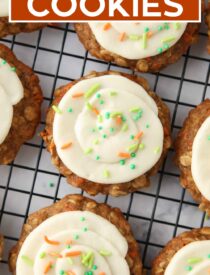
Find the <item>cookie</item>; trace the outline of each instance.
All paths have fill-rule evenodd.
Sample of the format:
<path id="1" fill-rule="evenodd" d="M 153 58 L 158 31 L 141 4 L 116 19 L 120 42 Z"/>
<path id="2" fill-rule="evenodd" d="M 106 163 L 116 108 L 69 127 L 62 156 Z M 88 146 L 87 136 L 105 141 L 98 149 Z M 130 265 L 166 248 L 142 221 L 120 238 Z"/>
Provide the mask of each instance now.
<path id="1" fill-rule="evenodd" d="M 8 35 L 17 34 L 23 32 L 32 32 L 47 26 L 47 24 L 41 23 L 9 23 L 9 17 L 8 19 L 9 13 L 9 0 L 1 0 L 0 3 L 0 38 L 1 38 Z"/>
<path id="2" fill-rule="evenodd" d="M 209 275 L 210 257 L 209 249 L 210 245 L 210 228 L 208 227 L 199 229 L 195 229 L 191 231 L 183 233 L 169 242 L 156 258 L 153 263 L 152 270 L 152 275 L 176 275 L 178 274 L 185 275 L 189 274 L 194 275 Z"/>
<path id="3" fill-rule="evenodd" d="M 132 69 L 143 72 L 157 72 L 159 71 L 168 65 L 176 62 L 198 38 L 198 33 L 200 24 L 194 23 L 183 23 L 179 22 L 175 23 L 151 22 L 143 22 L 139 23 L 131 22 L 114 22 L 110 23 L 98 22 L 92 22 L 88 23 L 76 23 L 75 28 L 80 40 L 88 51 L 94 56 L 109 62 L 113 62 L 121 66 L 129 67 Z"/>
<path id="4" fill-rule="evenodd" d="M 1 120 L 0 129 L 0 164 L 8 164 L 14 159 L 21 145 L 26 141 L 32 138 L 40 121 L 42 94 L 39 84 L 38 78 L 29 67 L 25 65 L 15 57 L 11 50 L 4 45 L 0 44 L 0 95 L 1 99 L 0 104 L 0 116 Z"/>
<path id="5" fill-rule="evenodd" d="M 20 239 L 16 245 L 11 251 L 9 261 L 11 272 L 16 275 L 35 274 L 47 274 L 48 269 L 53 274 L 78 274 L 107 275 L 111 274 L 116 275 L 121 274 L 142 275 L 142 265 L 139 253 L 138 245 L 132 234 L 130 226 L 119 209 L 111 207 L 105 204 L 99 203 L 80 195 L 69 195 L 53 205 L 40 210 L 35 213 L 30 215 L 26 223 L 23 227 Z"/>
<path id="6" fill-rule="evenodd" d="M 181 172 L 181 178 L 180 176 L 181 185 L 189 191 L 195 201 L 199 204 L 199 208 L 204 211 L 210 214 L 210 203 L 209 180 L 209 171 L 208 164 L 210 157 L 210 121 L 209 117 L 210 113 L 210 100 L 208 99 L 202 103 L 190 112 L 187 118 L 184 123 L 183 127 L 179 133 L 176 140 L 175 145 L 175 161 L 179 168 Z"/>
<path id="7" fill-rule="evenodd" d="M 169 110 L 157 95 L 151 91 L 146 80 L 142 78 L 121 73 L 108 71 L 101 73 L 94 72 L 89 75 L 58 89 L 55 94 L 55 99 L 47 114 L 46 127 L 42 136 L 52 157 L 52 162 L 67 179 L 69 183 L 84 190 L 93 196 L 100 193 L 116 196 L 124 195 L 149 185 L 149 177 L 156 174 L 162 163 L 171 144 Z"/>
<path id="8" fill-rule="evenodd" d="M 2 260 L 4 247 L 4 239 L 2 235 L 0 233 L 0 262 Z"/>

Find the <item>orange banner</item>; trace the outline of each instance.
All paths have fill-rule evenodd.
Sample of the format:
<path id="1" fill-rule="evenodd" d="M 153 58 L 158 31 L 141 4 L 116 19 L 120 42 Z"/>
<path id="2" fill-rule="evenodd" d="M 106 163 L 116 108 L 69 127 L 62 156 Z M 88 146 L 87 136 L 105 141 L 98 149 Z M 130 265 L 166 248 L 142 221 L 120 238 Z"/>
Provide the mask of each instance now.
<path id="1" fill-rule="evenodd" d="M 11 8 L 10 21 L 40 21 L 47 22 L 58 21 L 84 21 L 97 20 L 95 21 L 105 20 L 109 21 L 116 20 L 131 20 L 135 21 L 142 20 L 146 21 L 150 20 L 179 21 L 200 21 L 200 0 L 11 0 Z"/>

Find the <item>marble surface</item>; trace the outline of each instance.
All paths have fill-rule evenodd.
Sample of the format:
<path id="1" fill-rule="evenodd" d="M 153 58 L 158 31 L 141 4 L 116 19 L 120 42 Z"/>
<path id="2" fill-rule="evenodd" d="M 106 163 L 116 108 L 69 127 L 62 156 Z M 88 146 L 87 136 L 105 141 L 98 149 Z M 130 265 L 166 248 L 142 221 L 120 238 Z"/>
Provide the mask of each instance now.
<path id="1" fill-rule="evenodd" d="M 92 70 L 101 71 L 107 70 L 108 66 L 105 62 L 98 61 L 89 55 L 86 62 L 84 62 L 85 51 L 73 30 L 71 24 L 67 27 L 63 24 L 63 29 L 48 28 L 31 34 L 20 34 L 14 38 L 8 37 L 1 42 L 11 47 L 19 58 L 34 69 L 39 75 L 45 98 L 43 106 L 42 121 L 35 137 L 29 142 L 22 146 L 13 166 L 0 166 L 0 208 L 3 212 L 0 230 L 6 237 L 5 242 L 6 246 L 3 261 L 0 265 L 0 274 L 6 275 L 10 274 L 6 263 L 9 251 L 19 236 L 26 215 L 53 203 L 55 197 L 60 198 L 70 193 L 80 193 L 81 191 L 68 185 L 63 177 L 60 177 L 57 171 L 51 163 L 50 157 L 37 133 L 44 128 L 45 114 L 55 87 L 58 87 L 67 83 L 73 79 L 81 77 L 82 73 L 86 74 Z M 210 224 L 209 220 L 204 219 L 204 215 L 186 192 L 180 187 L 178 176 L 179 172 L 173 164 L 173 149 L 168 154 L 165 164 L 159 173 L 152 180 L 151 186 L 132 195 L 120 198 L 105 197 L 101 195 L 96 197 L 97 201 L 102 202 L 106 201 L 113 206 L 120 207 L 128 219 L 133 229 L 135 236 L 139 243 L 145 267 L 149 268 L 152 260 L 161 248 L 174 236 L 185 230 Z M 210 82 L 208 73 L 209 63 L 209 57 L 206 51 L 206 44 L 207 40 L 205 27 L 202 27 L 199 44 L 194 45 L 190 50 L 186 61 L 184 56 L 175 64 L 162 71 L 159 75 L 149 74 L 143 76 L 148 79 L 151 86 L 165 101 L 171 111 L 173 127 L 173 136 L 175 137 L 190 109 L 201 102 L 203 97 L 206 98 L 210 96 Z M 111 65 L 111 69 L 131 73 L 130 70 Z M 36 61 L 34 63 L 37 41 L 39 42 Z M 69 29 L 65 38 L 65 27 Z M 204 85 L 207 79 L 208 85 Z"/>

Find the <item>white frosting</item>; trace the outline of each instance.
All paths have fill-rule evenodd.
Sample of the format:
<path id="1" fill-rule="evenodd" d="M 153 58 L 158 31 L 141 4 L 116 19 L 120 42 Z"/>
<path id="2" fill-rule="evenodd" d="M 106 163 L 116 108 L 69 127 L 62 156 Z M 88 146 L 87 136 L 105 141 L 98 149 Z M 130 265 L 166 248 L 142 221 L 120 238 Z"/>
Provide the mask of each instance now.
<path id="1" fill-rule="evenodd" d="M 188 244 L 181 249 L 174 255 L 166 269 L 164 275 L 178 275 L 176 274 L 185 275 L 189 274 L 192 275 L 209 275 L 210 265 L 210 240 L 205 240 L 203 241 L 196 241 Z"/>
<path id="2" fill-rule="evenodd" d="M 88 271 L 93 271 L 93 275 L 97 275 L 103 272 L 107 275 L 129 275 L 130 273 L 128 265 L 125 259 L 128 249 L 128 245 L 126 240 L 115 226 L 105 219 L 93 213 L 86 211 L 71 211 L 58 214 L 46 220 L 30 233 L 22 245 L 17 261 L 16 270 L 16 275 L 43 275 L 47 265 L 51 262 L 53 266 L 47 274 L 51 275 L 55 274 L 58 275 L 62 274 L 61 270 L 65 272 L 71 271 L 75 273 L 71 274 L 84 275 Z M 94 255 L 94 259 L 92 263 L 89 267 L 82 263 L 82 256 L 90 252 Z M 66 253 L 70 252 L 79 251 L 83 254 L 74 257 L 72 256 L 67 257 Z M 50 240 L 58 242 L 58 245 L 52 245 L 45 241 L 45 235 Z M 60 257 L 55 257 L 50 253 L 56 253 L 60 255 Z M 106 256 L 100 251 L 104 251 L 109 254 Z M 45 253 L 45 257 L 39 257 L 44 253 Z M 23 259 L 27 257 L 30 262 Z M 70 243 L 70 247 L 66 246 Z M 69 261 L 69 257 L 73 262 Z M 62 273 L 64 274 L 70 274 L 72 273 Z M 97 268 L 93 269 L 95 265 Z"/>
<path id="3" fill-rule="evenodd" d="M 60 112 L 55 114 L 53 129 L 53 136 L 58 155 L 66 166 L 73 172 L 81 177 L 98 183 L 109 184 L 128 182 L 142 175 L 152 168 L 157 162 L 161 156 L 163 144 L 163 128 L 158 116 L 158 110 L 154 101 L 140 85 L 124 77 L 116 75 L 107 75 L 81 81 L 72 87 L 64 96 L 60 102 L 58 107 Z M 99 84 L 100 88 L 89 98 L 82 97 L 74 98 L 74 95 L 81 91 L 85 93 L 95 84 Z M 117 124 L 116 117 L 112 118 L 112 114 L 116 112 L 120 112 L 120 117 L 127 120 Z M 87 102 L 101 114 L 98 115 L 86 107 Z M 129 155 L 124 164 L 121 163 L 125 158 L 119 155 L 121 153 L 125 153 Z M 70 142 L 72 143 L 71 147 L 64 150 L 62 147 Z M 133 138 L 141 132 L 143 132 L 142 137 L 134 139 Z M 138 112 L 131 111 L 134 107 L 139 108 Z M 114 96 L 110 95 L 111 91 L 117 94 Z M 68 112 L 70 107 L 73 112 Z"/>
<path id="4" fill-rule="evenodd" d="M 181 37 L 186 29 L 187 23 L 173 23 L 153 22 L 142 22 L 138 23 L 132 22 L 110 22 L 111 26 L 108 30 L 104 30 L 104 26 L 108 23 L 100 22 L 92 22 L 88 23 L 97 41 L 103 48 L 121 56 L 128 59 L 136 59 L 136 60 L 157 55 L 161 53 L 169 48 L 175 44 Z M 123 34 L 124 34 L 123 42 L 118 38 Z M 146 43 L 144 44 L 145 39 L 146 39 Z"/>
<path id="5" fill-rule="evenodd" d="M 0 99 L 1 97 L 0 104 L 0 121 L 1 119 L 0 128 L 0 144 L 2 144 L 7 136 L 11 127 L 13 116 L 13 105 L 17 104 L 23 97 L 24 93 L 24 89 L 20 80 L 12 67 L 2 59 L 0 57 Z"/>
<path id="6" fill-rule="evenodd" d="M 9 0 L 0 0 L 0 17 L 8 16 L 9 14 Z"/>
<path id="7" fill-rule="evenodd" d="M 208 200 L 210 200 L 210 182 L 209 184 L 210 174 L 209 164 L 210 158 L 210 117 L 208 117 L 203 123 L 199 129 L 195 137 L 193 142 L 192 153 L 192 163 L 191 167 L 192 175 L 197 187 L 203 196 Z"/>

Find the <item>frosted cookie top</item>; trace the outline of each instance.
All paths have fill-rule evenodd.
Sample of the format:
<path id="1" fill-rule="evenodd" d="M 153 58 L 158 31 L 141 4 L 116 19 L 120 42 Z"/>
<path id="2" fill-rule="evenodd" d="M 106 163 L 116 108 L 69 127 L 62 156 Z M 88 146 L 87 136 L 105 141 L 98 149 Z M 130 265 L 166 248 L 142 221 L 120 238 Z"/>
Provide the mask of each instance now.
<path id="1" fill-rule="evenodd" d="M 9 0 L 0 0 L 0 17 L 10 16 L 9 15 Z"/>
<path id="2" fill-rule="evenodd" d="M 210 200 L 210 182 L 209 184 L 210 174 L 209 164 L 210 158 L 210 117 L 208 117 L 203 123 L 199 129 L 195 137 L 193 142 L 192 153 L 192 163 L 191 168 L 193 179 L 195 182 L 197 187 L 203 196 L 208 200 Z"/>
<path id="3" fill-rule="evenodd" d="M 24 89 L 20 80 L 18 76 L 15 71 L 16 71 L 15 67 L 11 67 L 7 62 L 7 61 L 0 58 L 0 122 L 1 120 L 0 127 L 0 145 L 3 143 L 7 136 L 10 130 L 12 124 L 13 114 L 13 105 L 15 105 L 23 98 L 24 94 Z"/>
<path id="4" fill-rule="evenodd" d="M 53 128 L 53 136 L 57 152 L 65 166 L 77 175 L 93 182 L 107 184 L 111 184 L 127 182 L 136 178 L 144 174 L 152 168 L 157 162 L 161 155 L 163 147 L 163 128 L 161 122 L 158 117 L 158 110 L 155 102 L 141 86 L 125 77 L 117 75 L 106 75 L 80 81 L 71 88 L 63 97 L 58 106 L 53 106 L 55 113 Z"/>
<path id="5" fill-rule="evenodd" d="M 17 261 L 16 270 L 16 275 L 40 275 L 47 274 L 52 275 L 56 274 L 71 275 L 129 275 L 130 273 L 129 267 L 125 259 L 128 251 L 128 245 L 126 240 L 121 234 L 116 227 L 107 220 L 91 212 L 85 211 L 71 211 L 58 214 L 46 220 L 30 233 L 22 245 Z"/>
<path id="6" fill-rule="evenodd" d="M 186 29 L 187 23 L 183 23 L 179 22 L 175 23 L 151 22 L 113 22 L 109 23 L 99 22 L 90 22 L 89 25 L 97 41 L 102 47 L 111 52 L 119 55 L 125 58 L 130 59 L 138 60 L 139 59 L 150 57 L 160 54 L 167 50 L 175 44 L 181 37 Z"/>
<path id="7" fill-rule="evenodd" d="M 178 275 L 176 274 L 185 275 L 189 274 L 192 275 L 209 275 L 210 263 L 210 240 L 204 240 L 202 241 L 196 241 L 188 244 L 182 248 L 174 255 L 166 269 L 164 275 Z"/>

